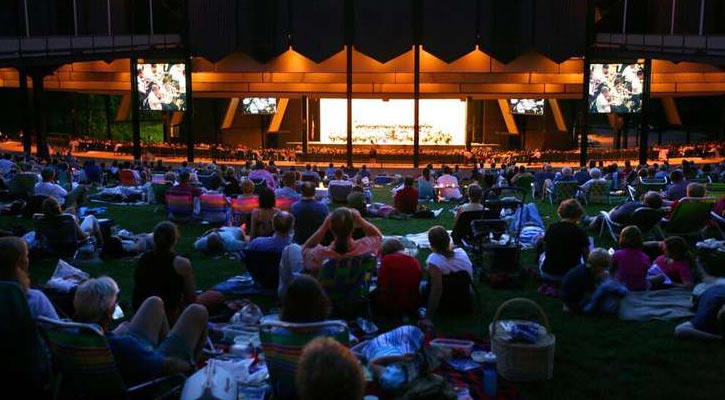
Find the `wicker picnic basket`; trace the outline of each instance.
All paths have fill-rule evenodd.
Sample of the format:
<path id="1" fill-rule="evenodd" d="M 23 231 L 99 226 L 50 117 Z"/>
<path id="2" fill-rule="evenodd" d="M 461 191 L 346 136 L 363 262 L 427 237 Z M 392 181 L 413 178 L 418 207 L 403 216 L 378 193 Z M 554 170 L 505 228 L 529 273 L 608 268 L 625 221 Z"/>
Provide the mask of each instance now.
<path id="1" fill-rule="evenodd" d="M 500 305 L 496 312 L 493 320 L 489 326 L 492 351 L 496 356 L 497 370 L 502 377 L 510 381 L 524 382 L 551 379 L 553 375 L 553 369 L 555 349 L 555 337 L 551 332 L 550 324 L 548 318 L 541 307 L 533 301 L 523 298 L 513 298 Z M 534 309 L 537 313 L 545 331 L 535 343 L 513 342 L 506 340 L 501 324 L 500 318 L 503 311 L 513 305 L 521 305 Z M 532 322 L 525 320 L 506 320 L 512 322 Z"/>

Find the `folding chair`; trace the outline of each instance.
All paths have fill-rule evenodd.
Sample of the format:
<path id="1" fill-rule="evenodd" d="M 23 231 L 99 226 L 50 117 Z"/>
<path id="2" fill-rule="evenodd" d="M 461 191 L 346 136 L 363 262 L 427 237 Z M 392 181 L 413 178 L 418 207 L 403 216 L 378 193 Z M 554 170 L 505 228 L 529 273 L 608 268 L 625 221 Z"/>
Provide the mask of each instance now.
<path id="1" fill-rule="evenodd" d="M 191 222 L 194 218 L 194 201 L 192 193 L 169 193 L 168 190 L 165 194 L 167 213 L 167 217 L 170 221 L 179 222 Z"/>
<path id="2" fill-rule="evenodd" d="M 668 219 L 662 219 L 661 223 L 657 226 L 658 231 L 662 238 L 673 236 L 692 237 L 692 236 L 701 237 L 703 229 L 711 216 L 711 211 L 715 202 L 715 198 L 694 198 L 686 197 L 679 200 Z"/>
<path id="3" fill-rule="evenodd" d="M 632 213 L 630 225 L 634 225 L 639 228 L 643 235 L 647 235 L 658 225 L 664 214 L 664 210 L 647 207 L 639 207 Z M 600 215 L 602 216 L 602 222 L 599 235 L 603 236 L 605 229 L 616 243 L 619 239 L 619 235 L 625 226 L 616 222 L 612 221 L 607 211 L 600 211 Z"/>
<path id="4" fill-rule="evenodd" d="M 330 185 L 328 188 L 328 192 L 331 200 L 336 203 L 341 203 L 343 204 L 347 202 L 347 197 L 352 189 L 352 185 Z"/>
<path id="5" fill-rule="evenodd" d="M 278 321 L 266 321 L 261 323 L 260 334 L 261 345 L 265 356 L 274 397 L 278 399 L 296 399 L 295 373 L 302 351 L 305 345 L 317 337 L 331 337 L 345 346 L 349 346 L 349 329 L 344 321 L 331 320 L 312 323 L 290 323 Z"/>
<path id="6" fill-rule="evenodd" d="M 38 326 L 49 347 L 56 370 L 54 377 L 55 399 L 99 399 L 158 398 L 160 394 L 171 395 L 179 390 L 185 379 L 183 375 L 179 374 L 166 376 L 129 386 L 124 381 L 116 364 L 107 339 L 102 330 L 97 325 L 60 321 L 39 316 Z M 172 388 L 167 390 L 167 385 Z M 162 389 L 166 390 L 158 394 Z M 155 392 L 156 396 L 149 392 Z"/>
<path id="7" fill-rule="evenodd" d="M 533 175 L 521 177 L 516 180 L 515 186 L 519 188 L 524 189 L 527 193 L 530 192 L 531 194 L 531 201 L 534 201 L 535 197 L 534 180 L 534 176 Z"/>
<path id="8" fill-rule="evenodd" d="M 452 230 L 451 236 L 453 243 L 459 246 L 462 246 L 464 241 L 469 241 L 472 237 L 471 223 L 473 220 L 482 219 L 484 212 L 482 209 L 481 211 L 467 211 L 460 214 Z"/>
<path id="9" fill-rule="evenodd" d="M 610 190 L 611 184 L 608 180 L 607 182 L 594 182 L 589 188 L 584 197 L 585 202 L 587 205 L 592 204 L 610 204 Z"/>
<path id="10" fill-rule="evenodd" d="M 280 196 L 275 198 L 275 207 L 281 210 L 286 211 L 290 211 L 292 207 L 292 204 L 299 200 L 296 199 L 291 197 Z"/>
<path id="11" fill-rule="evenodd" d="M 231 199 L 230 203 L 232 216 L 232 226 L 240 226 L 245 222 L 249 223 L 248 219 L 251 215 L 253 209 L 259 206 L 259 201 L 258 197 L 254 196 L 255 197 L 240 197 Z"/>
<path id="12" fill-rule="evenodd" d="M 711 211 L 711 217 L 714 222 L 716 227 L 719 231 L 723 240 L 725 240 L 725 218 L 724 218 L 713 211 Z"/>
<path id="13" fill-rule="evenodd" d="M 639 201 L 640 197 L 644 194 L 650 191 L 662 192 L 665 188 L 667 183 L 665 179 L 646 179 L 638 178 L 635 184 L 627 186 L 632 201 Z"/>
<path id="14" fill-rule="evenodd" d="M 547 188 L 547 193 L 549 200 L 552 205 L 556 202 L 557 204 L 566 199 L 573 198 L 575 197 L 578 190 L 579 186 L 577 181 L 558 181 L 553 184 L 553 188 Z"/>
<path id="15" fill-rule="evenodd" d="M 707 185 L 707 193 L 709 197 L 719 198 L 725 195 L 725 183 L 711 183 Z"/>
<path id="16" fill-rule="evenodd" d="M 77 230 L 75 218 L 69 214 L 62 214 L 56 217 L 48 217 L 43 214 L 35 214 L 33 217 L 33 222 L 36 238 L 42 253 L 52 256 L 75 259 L 82 245 L 86 244 L 93 245 L 87 240 L 79 240 L 77 234 Z"/>
<path id="17" fill-rule="evenodd" d="M 8 183 L 9 196 L 14 199 L 19 199 L 28 200 L 35 192 L 35 186 L 39 181 L 37 173 L 23 172 L 24 173 L 15 174 Z"/>
<path id="18" fill-rule="evenodd" d="M 214 224 L 227 224 L 230 219 L 230 209 L 228 199 L 222 194 L 212 194 L 206 193 L 199 196 L 200 206 L 200 212 L 202 221 L 208 222 Z"/>
<path id="19" fill-rule="evenodd" d="M 370 312 L 369 307 L 369 281 L 375 266 L 376 257 L 369 255 L 364 256 L 346 257 L 326 260 L 318 274 L 318 280 L 332 302 L 333 310 L 333 316 L 342 318 L 363 316 L 368 316 Z"/>
<path id="20" fill-rule="evenodd" d="M 254 193 L 258 195 L 259 195 L 264 188 L 267 188 L 267 184 L 265 179 L 257 178 L 255 179 L 251 179 L 251 180 L 254 184 Z"/>
<path id="21" fill-rule="evenodd" d="M 265 289 L 273 290 L 275 295 L 277 294 L 277 289 L 279 281 L 279 267 L 282 253 L 278 252 L 273 252 L 249 250 L 244 251 L 245 258 L 244 262 L 247 270 L 257 284 Z"/>

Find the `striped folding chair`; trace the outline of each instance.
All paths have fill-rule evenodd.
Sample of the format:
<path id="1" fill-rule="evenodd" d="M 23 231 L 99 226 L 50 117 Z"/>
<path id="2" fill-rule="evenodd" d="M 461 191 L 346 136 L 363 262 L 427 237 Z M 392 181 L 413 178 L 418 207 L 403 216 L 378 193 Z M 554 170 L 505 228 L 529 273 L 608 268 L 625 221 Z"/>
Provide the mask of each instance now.
<path id="1" fill-rule="evenodd" d="M 610 190 L 611 184 L 608 180 L 607 182 L 597 182 L 592 184 L 589 188 L 585 195 L 584 199 L 587 205 L 592 204 L 610 204 Z"/>
<path id="2" fill-rule="evenodd" d="M 165 195 L 168 219 L 175 222 L 188 222 L 194 219 L 194 201 L 191 193 L 170 193 L 167 191 Z"/>
<path id="3" fill-rule="evenodd" d="M 207 193 L 200 196 L 200 212 L 202 220 L 214 224 L 227 224 L 230 219 L 230 209 L 228 199 L 222 194 L 211 194 Z"/>
<path id="4" fill-rule="evenodd" d="M 574 198 L 578 190 L 578 181 L 559 181 L 554 183 L 553 188 L 547 189 L 548 193 L 549 200 L 551 204 L 557 203 L 557 204 L 566 199 Z"/>
<path id="5" fill-rule="evenodd" d="M 253 209 L 259 206 L 259 202 L 258 197 L 254 196 L 255 197 L 240 197 L 231 199 L 230 206 L 231 206 L 232 224 L 234 226 L 240 226 L 247 221 Z"/>
<path id="6" fill-rule="evenodd" d="M 276 197 L 275 202 L 276 200 L 275 207 L 277 208 L 284 211 L 290 211 L 292 207 L 292 204 L 296 202 L 298 200 L 296 199 L 291 197 L 287 197 L 281 196 L 280 197 Z"/>
<path id="7" fill-rule="evenodd" d="M 129 386 L 124 381 L 118 368 L 105 335 L 97 325 L 60 321 L 39 316 L 38 326 L 49 347 L 52 358 L 58 370 L 54 378 L 54 385 L 56 392 L 56 398 L 119 399 L 124 399 L 142 393 L 147 396 L 152 395 L 145 390 L 160 389 L 160 384 L 174 381 L 171 393 L 178 390 L 186 378 L 182 375 L 170 375 Z"/>
<path id="8" fill-rule="evenodd" d="M 375 266 L 375 257 L 371 255 L 347 257 L 333 259 L 328 259 L 323 265 L 318 274 L 318 280 L 330 299 L 333 307 L 333 315 L 337 317 L 354 317 L 369 314 L 369 282 Z"/>
<path id="9" fill-rule="evenodd" d="M 272 321 L 262 322 L 260 328 L 260 337 L 262 349 L 264 353 L 275 398 L 285 399 L 296 398 L 295 375 L 300 356 L 305 345 L 318 337 L 331 337 L 345 346 L 349 345 L 349 329 L 344 321 L 331 320 L 313 323 L 289 323 L 278 321 Z"/>

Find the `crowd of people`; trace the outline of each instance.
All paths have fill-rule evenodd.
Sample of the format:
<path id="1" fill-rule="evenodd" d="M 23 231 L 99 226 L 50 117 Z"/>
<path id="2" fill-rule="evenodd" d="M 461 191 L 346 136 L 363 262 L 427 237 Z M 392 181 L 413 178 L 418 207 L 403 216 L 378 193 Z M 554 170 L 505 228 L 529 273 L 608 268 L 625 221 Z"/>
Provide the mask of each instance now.
<path id="1" fill-rule="evenodd" d="M 131 384 L 169 373 L 191 373 L 205 342 L 209 310 L 217 310 L 219 296 L 198 290 L 193 263 L 176 250 L 181 235 L 173 221 L 158 222 L 152 232 L 131 237 L 118 234 L 105 238 L 96 218 L 78 212 L 86 204 L 88 191 L 119 183 L 124 175 L 133 178 L 133 185 L 150 190 L 153 185 L 166 185 L 166 193 L 188 194 L 195 198 L 211 193 L 255 200 L 248 218 L 225 220 L 195 240 L 194 249 L 208 256 L 258 251 L 278 254 L 280 259 L 277 292 L 281 305 L 280 320 L 305 323 L 329 320 L 338 311 L 319 280 L 323 269 L 342 260 L 376 258 L 377 288 L 370 294 L 374 316 L 388 316 L 402 325 L 384 340 L 401 340 L 369 356 L 367 366 L 384 387 L 395 362 L 411 355 L 405 349 L 420 347 L 423 333 L 434 328 L 441 313 L 472 313 L 476 295 L 471 288 L 476 266 L 464 247 L 455 246 L 445 226 L 435 225 L 426 230 L 431 252 L 423 262 L 410 254 L 399 238 L 388 237 L 366 217 L 375 208 L 371 193 L 375 175 L 365 166 L 355 170 L 329 165 L 281 168 L 258 159 L 237 168 L 215 163 L 171 166 L 160 161 L 131 163 L 80 161 L 73 158 L 25 161 L 6 154 L 0 160 L 0 186 L 13 195 L 45 195 L 40 211 L 44 218 L 57 219 L 67 214 L 74 221 L 78 241 L 90 240 L 104 257 L 136 256 L 133 288 L 120 288 L 111 277 L 90 278 L 77 288 L 74 299 L 75 321 L 97 324 L 106 334 L 122 376 Z M 393 212 L 409 219 L 419 215 L 421 201 L 444 201 L 457 206 L 455 219 L 465 212 L 484 210 L 484 190 L 529 182 L 540 197 L 556 182 L 576 181 L 584 193 L 595 182 L 608 182 L 612 190 L 637 184 L 639 179 L 662 179 L 668 183 L 664 192 L 649 191 L 608 211 L 606 217 L 622 226 L 615 249 L 594 248 L 590 235 L 601 230 L 604 217 L 590 218 L 576 197 L 559 202 L 557 222 L 550 223 L 536 243 L 541 294 L 560 297 L 565 313 L 615 313 L 621 298 L 632 292 L 678 287 L 690 290 L 697 287 L 695 318 L 676 327 L 675 337 L 722 338 L 725 328 L 725 286 L 708 281 L 723 259 L 703 261 L 694 254 L 685 238 L 674 236 L 650 242 L 631 217 L 641 207 L 676 210 L 685 198 L 707 198 L 707 189 L 697 179 L 725 183 L 725 162 L 716 165 L 660 164 L 634 166 L 630 163 L 604 165 L 601 161 L 575 171 L 568 166 L 557 171 L 549 164 L 535 170 L 510 160 L 500 165 L 463 167 L 428 165 L 415 175 L 401 176 L 393 186 Z M 328 339 L 318 339 L 305 346 L 297 373 L 296 386 L 301 399 L 321 398 L 320 389 L 341 398 L 360 399 L 364 386 L 361 367 L 348 348 Z M 31 315 L 56 319 L 60 317 L 42 291 L 30 289 L 28 252 L 42 249 L 41 239 L 4 232 L 0 244 L 0 279 L 17 281 L 27 297 Z M 117 327 L 113 315 L 121 290 L 131 290 L 134 317 Z M 725 218 L 725 198 L 718 198 L 711 211 Z M 16 188 L 28 176 L 33 185 L 23 192 Z M 280 198 L 291 199 L 290 207 L 278 208 Z M 336 366 L 335 371 L 320 373 L 319 366 Z M 323 200 L 317 190 L 324 189 L 329 199 Z"/>

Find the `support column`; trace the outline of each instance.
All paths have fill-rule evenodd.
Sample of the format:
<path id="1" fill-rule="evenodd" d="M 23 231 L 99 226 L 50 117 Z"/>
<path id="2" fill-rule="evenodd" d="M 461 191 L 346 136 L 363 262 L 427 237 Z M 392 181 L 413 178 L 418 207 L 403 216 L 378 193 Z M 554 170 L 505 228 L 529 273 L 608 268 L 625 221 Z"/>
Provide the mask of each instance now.
<path id="1" fill-rule="evenodd" d="M 649 147 L 649 140 L 648 142 L 649 130 L 650 92 L 651 59 L 645 59 L 643 88 L 642 95 L 642 108 L 640 121 L 641 125 L 641 132 L 639 138 L 639 159 L 640 165 L 646 164 L 648 159 Z"/>
<path id="2" fill-rule="evenodd" d="M 111 103 L 111 99 L 110 95 L 104 95 L 104 103 L 106 122 L 106 136 L 108 140 L 112 139 L 112 118 Z"/>
<path id="3" fill-rule="evenodd" d="M 186 109 L 184 112 L 184 124 L 186 128 L 187 160 L 190 164 L 194 162 L 194 147 L 195 143 L 193 129 L 194 112 L 193 111 L 192 80 L 192 64 L 190 55 L 186 55 L 185 60 L 186 95 L 185 102 Z"/>
<path id="4" fill-rule="evenodd" d="M 39 158 L 47 158 L 50 156 L 47 141 L 47 126 L 46 109 L 44 87 L 44 72 L 34 71 L 31 76 L 33 84 L 33 127 L 36 134 L 36 153 Z"/>
<path id="5" fill-rule="evenodd" d="M 584 167 L 587 165 L 588 157 L 587 150 L 588 152 L 588 131 L 589 109 L 589 84 L 591 71 L 590 70 L 590 59 L 585 56 L 584 61 L 583 81 L 582 85 L 583 89 L 583 101 L 582 99 L 583 110 L 581 119 L 582 123 L 580 127 L 580 166 Z"/>
<path id="6" fill-rule="evenodd" d="M 132 120 L 132 131 L 133 153 L 134 161 L 140 161 L 141 156 L 140 137 L 140 121 L 139 98 L 138 87 L 136 82 L 132 78 L 131 87 L 131 101 L 130 105 Z M 134 57 L 130 59 L 130 73 L 132 77 L 136 77 L 138 73 L 137 71 L 138 59 Z"/>
<path id="7" fill-rule="evenodd" d="M 308 150 L 309 120 L 308 96 L 302 96 L 301 101 L 301 133 L 302 151 L 303 157 L 307 155 Z"/>
<path id="8" fill-rule="evenodd" d="M 346 65 L 346 89 L 347 111 L 347 134 L 346 147 L 347 167 L 352 169 L 353 163 L 352 127 L 352 86 L 353 82 L 352 78 L 353 70 L 353 55 L 354 33 L 354 0 L 345 0 L 345 19 Z"/>
<path id="9" fill-rule="evenodd" d="M 21 97 L 22 107 L 23 113 L 21 121 L 22 121 L 22 131 L 23 151 L 26 162 L 28 161 L 32 152 L 32 137 L 31 135 L 29 117 L 31 114 L 31 109 L 27 78 L 27 73 L 23 70 L 19 70 L 19 86 Z"/>
<path id="10" fill-rule="evenodd" d="M 420 109 L 419 105 L 420 99 L 420 54 L 422 39 L 422 4 L 421 0 L 413 0 L 411 3 L 413 7 L 412 14 L 414 53 L 414 69 L 413 73 L 414 77 L 413 93 L 414 103 L 414 122 L 413 126 L 414 132 L 414 148 L 413 167 L 417 169 L 420 164 L 420 127 L 419 123 L 420 115 Z"/>

